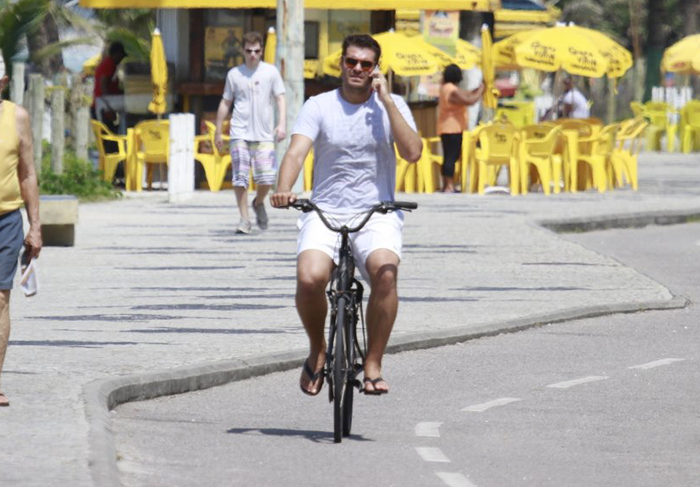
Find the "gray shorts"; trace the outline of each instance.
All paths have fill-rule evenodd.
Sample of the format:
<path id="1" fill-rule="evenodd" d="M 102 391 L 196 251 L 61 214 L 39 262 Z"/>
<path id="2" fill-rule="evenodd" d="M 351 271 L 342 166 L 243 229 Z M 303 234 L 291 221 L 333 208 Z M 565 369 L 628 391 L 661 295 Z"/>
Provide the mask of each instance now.
<path id="1" fill-rule="evenodd" d="M 23 232 L 23 220 L 20 210 L 17 210 L 0 215 L 0 290 L 12 290 L 14 277 L 18 266 L 18 260 L 20 251 L 23 246 L 24 237 Z"/>

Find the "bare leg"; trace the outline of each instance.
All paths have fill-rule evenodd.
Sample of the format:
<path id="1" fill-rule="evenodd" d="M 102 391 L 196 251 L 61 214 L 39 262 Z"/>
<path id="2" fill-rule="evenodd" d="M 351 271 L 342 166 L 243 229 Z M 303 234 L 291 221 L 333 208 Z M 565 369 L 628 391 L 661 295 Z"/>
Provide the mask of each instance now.
<path id="1" fill-rule="evenodd" d="M 0 372 L 1 374 L 9 340 L 10 330 L 10 316 L 9 312 L 10 290 L 1 290 L 0 293 Z M 0 398 L 0 402 L 4 402 L 2 398 Z"/>
<path id="2" fill-rule="evenodd" d="M 326 316 L 328 307 L 325 292 L 326 286 L 329 281 L 334 264 L 331 258 L 319 250 L 305 250 L 298 256 L 297 267 L 297 280 L 296 303 L 297 310 L 309 339 L 310 351 L 308 359 L 309 366 L 316 372 L 322 369 L 325 359 L 326 343 L 324 333 Z M 313 395 L 318 393 L 321 385 L 320 379 L 312 384 L 306 374 L 302 373 L 300 381 L 300 386 Z"/>
<path id="3" fill-rule="evenodd" d="M 258 185 L 257 188 L 257 193 L 255 199 L 256 206 L 258 206 L 264 202 L 264 200 L 267 194 L 271 188 L 271 185 Z"/>
<path id="4" fill-rule="evenodd" d="M 449 193 L 454 192 L 454 177 L 452 176 L 443 176 L 443 187 L 442 191 L 445 192 Z"/>
<path id="5" fill-rule="evenodd" d="M 368 350 L 364 366 L 365 377 L 375 379 L 381 376 L 382 358 L 388 342 L 398 312 L 397 277 L 399 258 L 394 252 L 384 249 L 379 249 L 371 253 L 367 259 L 366 266 L 371 282 L 371 291 L 367 311 Z M 369 390 L 388 391 L 388 385 L 384 380 L 373 385 L 365 382 L 365 388 Z"/>
<path id="6" fill-rule="evenodd" d="M 249 213 L 248 209 L 247 200 L 248 202 L 247 195 L 248 191 L 247 188 L 240 186 L 234 186 L 234 193 L 235 193 L 239 211 L 242 219 L 250 221 Z"/>

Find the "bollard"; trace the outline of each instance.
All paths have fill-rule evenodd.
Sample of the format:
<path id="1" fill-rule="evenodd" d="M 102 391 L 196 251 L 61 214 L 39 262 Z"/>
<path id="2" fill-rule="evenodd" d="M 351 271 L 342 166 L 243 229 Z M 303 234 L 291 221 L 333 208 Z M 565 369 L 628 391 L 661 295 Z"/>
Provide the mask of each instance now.
<path id="1" fill-rule="evenodd" d="M 169 202 L 174 203 L 188 200 L 192 198 L 194 191 L 194 149 L 195 121 L 194 114 L 171 114 L 169 118 L 170 124 L 170 143 L 168 166 L 168 188 Z"/>
<path id="2" fill-rule="evenodd" d="M 65 94 L 62 86 L 57 86 L 51 92 L 51 167 L 55 174 L 63 174 L 63 161 L 65 145 Z"/>
<path id="3" fill-rule="evenodd" d="M 41 166 L 43 147 L 42 148 L 43 136 L 43 125 L 45 106 L 45 90 L 43 77 L 39 74 L 31 74 L 29 78 L 29 103 L 31 107 L 30 116 L 32 127 L 34 162 L 35 168 L 37 175 L 41 175 Z"/>
<path id="4" fill-rule="evenodd" d="M 10 89 L 10 100 L 17 105 L 24 105 L 25 80 L 24 82 L 25 64 L 20 62 L 13 62 L 13 71 Z"/>

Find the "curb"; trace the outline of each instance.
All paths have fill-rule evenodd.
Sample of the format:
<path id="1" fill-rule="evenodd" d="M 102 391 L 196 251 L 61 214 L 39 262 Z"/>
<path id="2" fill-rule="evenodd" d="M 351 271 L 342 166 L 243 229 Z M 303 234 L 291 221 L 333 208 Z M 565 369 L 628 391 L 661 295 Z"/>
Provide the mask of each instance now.
<path id="1" fill-rule="evenodd" d="M 610 215 L 595 217 L 585 217 L 562 220 L 547 220 L 537 221 L 536 224 L 557 233 L 578 233 L 610 229 L 641 228 L 650 225 L 671 225 L 696 222 L 700 222 L 700 209 L 691 210 L 666 211 Z"/>
<path id="2" fill-rule="evenodd" d="M 246 360 L 232 360 L 197 366 L 186 366 L 163 372 L 146 373 L 90 382 L 83 387 L 88 428 L 89 468 L 94 482 L 101 487 L 120 487 L 116 450 L 111 426 L 110 411 L 124 403 L 201 390 L 272 373 L 285 371 L 299 367 L 307 355 L 305 350 L 294 351 L 257 356 Z M 686 297 L 674 296 L 670 300 L 662 301 L 636 302 L 574 308 L 562 311 L 513 319 L 504 322 L 483 324 L 475 327 L 457 327 L 436 332 L 411 334 L 397 337 L 388 345 L 386 353 L 392 353 L 440 347 L 479 338 L 507 333 L 513 333 L 548 324 L 620 313 L 633 313 L 642 311 L 680 309 L 690 304 Z"/>

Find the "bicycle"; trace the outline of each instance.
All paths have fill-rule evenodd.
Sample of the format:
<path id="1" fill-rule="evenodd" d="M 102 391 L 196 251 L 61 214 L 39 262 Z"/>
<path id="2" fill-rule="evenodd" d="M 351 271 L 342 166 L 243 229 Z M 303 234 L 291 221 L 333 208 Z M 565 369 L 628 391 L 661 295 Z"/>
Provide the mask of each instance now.
<path id="1" fill-rule="evenodd" d="M 354 388 L 361 389 L 361 384 L 357 377 L 363 369 L 363 364 L 366 353 L 366 342 L 364 316 L 362 306 L 363 286 L 354 276 L 355 269 L 352 246 L 348 234 L 360 231 L 375 212 L 384 214 L 399 210 L 410 211 L 417 208 L 417 204 L 412 202 L 381 202 L 365 212 L 362 220 L 356 226 L 334 225 L 314 203 L 307 199 L 300 199 L 289 205 L 305 213 L 315 211 L 327 228 L 341 235 L 338 264 L 331 279 L 327 293 L 330 306 L 329 337 L 323 376 L 327 379 L 329 392 L 329 401 L 334 403 L 334 443 L 340 443 L 343 436 L 347 437 L 351 433 Z M 358 339 L 358 321 L 362 332 L 362 343 Z"/>

